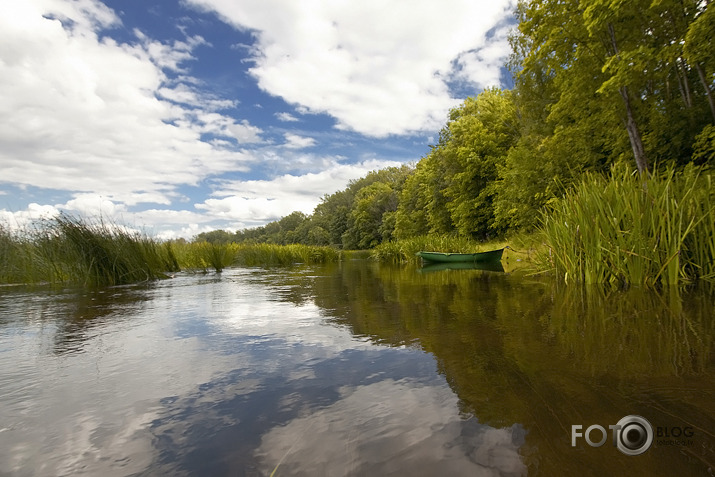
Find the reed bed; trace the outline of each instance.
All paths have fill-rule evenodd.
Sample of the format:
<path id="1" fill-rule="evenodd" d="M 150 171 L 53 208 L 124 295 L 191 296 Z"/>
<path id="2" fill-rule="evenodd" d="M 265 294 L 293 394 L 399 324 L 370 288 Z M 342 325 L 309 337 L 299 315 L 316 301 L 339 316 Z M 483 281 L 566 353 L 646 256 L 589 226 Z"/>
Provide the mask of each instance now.
<path id="1" fill-rule="evenodd" d="M 224 268 L 232 265 L 253 266 L 288 265 L 296 263 L 319 263 L 334 262 L 341 259 L 341 252 L 332 247 L 324 246 L 312 246 L 296 244 L 286 245 L 245 243 L 215 244 L 200 241 L 188 243 L 175 243 L 175 249 L 181 269 L 198 270 L 206 273 L 210 267 L 219 272 Z"/>
<path id="2" fill-rule="evenodd" d="M 0 282 L 7 283 L 69 282 L 90 286 L 109 286 L 133 283 L 165 277 L 165 272 L 177 271 L 179 266 L 170 244 L 163 244 L 141 234 L 102 219 L 93 221 L 60 214 L 57 218 L 39 222 L 27 230 L 12 232 L 7 228 L 0 228 Z"/>
<path id="3" fill-rule="evenodd" d="M 297 244 L 281 245 L 265 244 L 238 244 L 236 254 L 235 263 L 239 265 L 249 266 L 270 265 L 288 265 L 296 263 L 308 263 L 310 264 L 319 263 L 338 262 L 341 258 L 341 252 L 333 247 L 325 246 L 316 246 Z"/>
<path id="4" fill-rule="evenodd" d="M 177 260 L 182 269 L 196 270 L 206 273 L 210 268 L 220 273 L 225 268 L 234 264 L 239 245 L 235 244 L 216 244 L 198 241 L 200 242 L 183 243 L 173 242 L 173 246 L 176 251 Z"/>
<path id="5" fill-rule="evenodd" d="M 654 173 L 644 178 L 632 172 L 624 165 L 615 165 L 608 176 L 589 174 L 573 189 L 552 205 L 542 218 L 541 231 L 547 251 L 541 258 L 541 263 L 568 282 L 599 283 L 621 286 L 636 285 L 676 284 L 698 280 L 715 280 L 715 191 L 711 172 L 691 166 L 678 173 L 671 169 L 661 173 Z"/>
<path id="6" fill-rule="evenodd" d="M 371 253 L 371 258 L 386 263 L 418 263 L 421 259 L 415 255 L 419 251 L 451 252 L 460 253 L 473 253 L 506 247 L 506 242 L 490 242 L 487 246 L 468 238 L 449 235 L 424 235 L 383 243 L 374 248 Z"/>

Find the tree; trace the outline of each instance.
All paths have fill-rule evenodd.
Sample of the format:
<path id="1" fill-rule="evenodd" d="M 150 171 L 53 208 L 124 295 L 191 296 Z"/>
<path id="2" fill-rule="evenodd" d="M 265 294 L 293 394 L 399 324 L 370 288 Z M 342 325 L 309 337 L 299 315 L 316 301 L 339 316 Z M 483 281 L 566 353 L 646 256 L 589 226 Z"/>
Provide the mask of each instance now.
<path id="1" fill-rule="evenodd" d="M 348 218 L 348 227 L 343 237 L 344 248 L 356 248 L 363 249 L 373 247 L 392 236 L 392 231 L 383 227 L 383 219 L 386 214 L 395 212 L 397 208 L 397 193 L 390 185 L 384 182 L 376 182 L 359 190 L 355 198 L 354 206 Z"/>
<path id="2" fill-rule="evenodd" d="M 234 241 L 235 236 L 231 233 L 221 229 L 208 232 L 203 232 L 199 234 L 195 237 L 194 241 L 203 241 L 214 244 L 226 244 Z"/>
<path id="3" fill-rule="evenodd" d="M 689 147 L 695 136 L 704 126 L 701 113 L 703 106 L 707 107 L 708 87 L 700 91 L 692 88 L 698 70 L 687 63 L 683 49 L 686 35 L 695 19 L 703 14 L 707 2 L 680 0 L 536 0 L 520 2 L 518 10 L 520 39 L 515 42 L 521 49 L 523 69 L 517 74 L 532 78 L 540 76 L 555 89 L 547 119 L 554 125 L 554 132 L 566 137 L 575 124 L 588 124 L 594 134 L 607 140 L 600 146 L 611 162 L 625 153 L 620 138 L 610 138 L 606 130 L 618 127 L 627 134 L 631 154 L 639 171 L 644 172 L 650 168 L 650 157 L 677 162 L 690 159 Z M 681 148 L 672 148 L 668 151 L 676 156 L 666 158 L 660 155 L 664 146 L 674 141 L 681 143 Z M 676 102 L 674 84 L 679 89 L 682 101 Z M 698 43 L 704 40 L 694 33 Z"/>
<path id="4" fill-rule="evenodd" d="M 467 98 L 461 107 L 453 110 L 448 127 L 450 131 L 448 142 L 439 146 L 444 148 L 445 158 L 451 163 L 453 172 L 450 183 L 445 190 L 445 196 L 451 200 L 446 204 L 453 223 L 458 232 L 462 235 L 480 239 L 487 238 L 490 233 L 502 233 L 502 229 L 495 225 L 493 201 L 499 166 L 503 164 L 509 150 L 516 142 L 519 136 L 519 129 L 514 106 L 509 93 L 494 89 L 485 91 L 475 98 Z"/>

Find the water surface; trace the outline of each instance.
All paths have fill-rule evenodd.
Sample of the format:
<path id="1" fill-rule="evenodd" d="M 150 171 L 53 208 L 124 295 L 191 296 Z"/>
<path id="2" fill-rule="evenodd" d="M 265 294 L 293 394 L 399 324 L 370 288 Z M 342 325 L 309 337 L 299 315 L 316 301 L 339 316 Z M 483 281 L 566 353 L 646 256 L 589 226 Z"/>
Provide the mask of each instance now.
<path id="1" fill-rule="evenodd" d="M 322 266 L 229 269 L 218 275 L 185 275 L 148 285 L 86 290 L 5 287 L 0 296 L 0 475 L 271 475 L 503 475 L 707 475 L 715 464 L 715 416 L 713 348 L 715 302 L 710 291 L 654 293 L 641 290 L 607 294 L 493 271 L 465 270 L 423 271 L 356 261 Z M 590 448 L 583 439 L 571 446 L 571 425 L 608 425 L 631 413 L 646 417 L 656 429 L 691 429 L 693 436 L 683 443 L 658 440 L 642 456 L 626 456 L 610 444 Z"/>

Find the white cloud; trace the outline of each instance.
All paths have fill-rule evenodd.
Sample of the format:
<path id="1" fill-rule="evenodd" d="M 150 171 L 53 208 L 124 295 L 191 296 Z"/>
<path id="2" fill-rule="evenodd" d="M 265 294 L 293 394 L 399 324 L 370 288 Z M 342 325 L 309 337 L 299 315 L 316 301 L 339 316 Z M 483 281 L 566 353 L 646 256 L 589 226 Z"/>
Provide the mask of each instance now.
<path id="1" fill-rule="evenodd" d="M 129 205 L 146 200 L 168 204 L 178 184 L 194 184 L 208 175 L 245 168 L 245 163 L 253 159 L 249 154 L 200 140 L 203 132 L 231 138 L 241 143 L 258 143 L 261 130 L 245 122 L 223 116 L 212 111 L 229 104 L 218 102 L 196 110 L 202 98 L 190 89 L 186 80 L 171 86 L 163 69 L 180 71 L 182 62 L 191 60 L 193 47 L 206 43 L 198 36 L 164 45 L 141 35 L 137 44 L 120 44 L 106 36 L 100 39 L 97 33 L 100 29 L 119 24 L 121 20 L 99 1 L 26 0 L 9 4 L 0 16 L 0 132 L 0 165 L 3 171 L 2 182 L 110 196 Z"/>
<path id="2" fill-rule="evenodd" d="M 294 116 L 289 113 L 283 112 L 279 113 L 274 114 L 278 120 L 285 122 L 298 122 L 299 120 L 298 118 Z"/>
<path id="3" fill-rule="evenodd" d="M 49 205 L 42 205 L 35 203 L 30 203 L 26 210 L 12 212 L 5 209 L 0 210 L 0 227 L 6 226 L 13 230 L 20 230 L 25 229 L 34 222 L 41 219 L 49 219 L 57 216 L 60 212 L 56 207 Z"/>
<path id="4" fill-rule="evenodd" d="M 316 141 L 314 138 L 301 136 L 295 134 L 289 133 L 285 133 L 284 136 L 286 142 L 283 147 L 291 149 L 302 149 L 311 147 L 315 145 Z"/>
<path id="5" fill-rule="evenodd" d="M 476 84 L 483 88 L 500 85 L 500 67 L 505 63 L 506 53 L 510 52 L 510 47 L 508 37 L 511 27 L 506 24 L 496 30 L 486 46 L 478 50 L 466 52 L 458 57 L 457 61 L 460 68 L 459 77 Z"/>
<path id="6" fill-rule="evenodd" d="M 212 111 L 234 107 L 237 103 L 236 101 L 216 98 L 200 92 L 195 87 L 191 87 L 188 83 L 191 82 L 191 78 L 184 78 L 173 87 L 161 87 L 156 94 L 162 98 L 178 104 L 201 108 L 205 110 Z"/>
<path id="7" fill-rule="evenodd" d="M 245 226 L 261 225 L 289 214 L 295 210 L 310 214 L 319 203 L 322 196 L 345 188 L 350 180 L 357 179 L 374 170 L 401 164 L 393 161 L 370 160 L 357 164 L 334 164 L 321 172 L 298 175 L 286 174 L 271 180 L 232 181 L 223 183 L 221 189 L 214 194 L 217 198 L 210 198 L 195 207 L 213 218 L 237 222 Z"/>
<path id="8" fill-rule="evenodd" d="M 329 2 L 318 0 L 256 0 L 237 2 L 230 0 L 187 0 L 192 4 L 217 13 L 221 18 L 238 28 L 255 31 L 257 42 L 252 51 L 255 66 L 250 70 L 263 89 L 311 112 L 326 112 L 338 120 L 338 128 L 352 130 L 375 137 L 438 129 L 442 125 L 448 112 L 458 101 L 450 96 L 447 81 L 459 73 L 453 70 L 455 59 L 466 73 L 461 76 L 480 85 L 498 78 L 500 63 L 493 58 L 505 58 L 510 49 L 501 41 L 491 42 L 485 37 L 488 31 L 511 15 L 516 2 L 512 0 L 496 0 L 489 2 L 475 2 L 471 0 L 452 0 L 436 3 L 430 0 L 391 2 L 368 0 L 357 2 Z"/>
<path id="9" fill-rule="evenodd" d="M 153 40 L 137 29 L 133 31 L 143 45 L 145 51 L 154 64 L 162 68 L 180 72 L 185 71 L 181 64 L 192 59 L 193 59 L 192 50 L 199 45 L 210 45 L 200 36 L 187 37 L 187 41 L 174 41 L 172 45 Z"/>
<path id="10" fill-rule="evenodd" d="M 316 410 L 305 417 L 299 417 L 264 434 L 257 454 L 262 456 L 265 474 L 278 465 L 298 475 L 385 475 L 395 473 L 395 461 L 399 461 L 399 475 L 523 476 L 527 469 L 519 453 L 519 445 L 513 435 L 522 431 L 517 427 L 496 429 L 472 420 L 465 421 L 454 410 L 458 408 L 457 396 L 447 387 L 427 386 L 409 379 L 387 380 L 362 386 L 340 388 L 341 398 L 334 403 Z M 375 396 L 382 396 L 380 403 L 375 403 Z"/>
<path id="11" fill-rule="evenodd" d="M 127 210 L 124 204 L 114 202 L 108 198 L 96 194 L 86 193 L 76 195 L 76 196 L 64 204 L 60 204 L 56 205 L 57 208 L 79 213 L 84 216 L 91 217 L 104 217 L 113 218 Z"/>
<path id="12" fill-rule="evenodd" d="M 259 143 L 264 141 L 261 137 L 262 130 L 245 120 L 237 121 L 230 117 L 213 112 L 199 111 L 195 112 L 186 112 L 184 120 L 178 122 L 188 129 L 193 129 L 201 133 L 209 133 L 217 136 L 235 139 L 238 143 L 242 144 Z"/>

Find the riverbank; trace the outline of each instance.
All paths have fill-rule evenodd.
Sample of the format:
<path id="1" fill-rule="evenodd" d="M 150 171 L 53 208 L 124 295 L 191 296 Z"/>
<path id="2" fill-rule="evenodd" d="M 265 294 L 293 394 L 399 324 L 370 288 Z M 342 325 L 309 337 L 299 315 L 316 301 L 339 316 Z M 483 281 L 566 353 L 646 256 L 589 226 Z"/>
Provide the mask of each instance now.
<path id="1" fill-rule="evenodd" d="M 391 264 L 419 263 L 418 251 L 473 253 L 506 248 L 504 260 L 527 262 L 534 273 L 550 274 L 558 281 L 624 287 L 635 285 L 653 287 L 715 280 L 715 190 L 712 173 L 708 169 L 688 167 L 677 173 L 673 169 L 644 175 L 634 173 L 624 165 L 614 166 L 609 175 L 589 174 L 541 213 L 541 224 L 536 230 L 482 243 L 456 234 L 426 235 L 384 242 L 370 249 L 351 251 L 329 246 L 297 244 L 280 245 L 271 243 L 212 243 L 203 240 L 162 242 L 120 225 L 101 219 L 80 219 L 65 215 L 36 223 L 26 231 L 14 232 L 0 225 L 0 283 L 70 282 L 87 286 L 110 286 L 158 279 L 178 270 L 221 271 L 228 266 L 282 266 L 298 263 L 324 263 L 350 259 L 368 259 Z"/>

